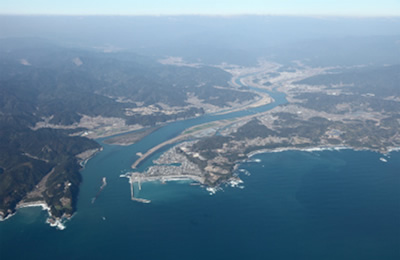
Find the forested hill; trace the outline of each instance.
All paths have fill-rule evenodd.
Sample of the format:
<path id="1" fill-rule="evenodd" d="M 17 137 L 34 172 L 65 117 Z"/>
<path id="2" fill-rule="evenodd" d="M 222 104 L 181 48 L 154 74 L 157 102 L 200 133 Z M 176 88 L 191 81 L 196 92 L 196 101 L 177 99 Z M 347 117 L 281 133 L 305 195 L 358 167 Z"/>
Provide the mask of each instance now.
<path id="1" fill-rule="evenodd" d="M 106 53 L 64 48 L 58 47 L 49 43 L 45 44 L 36 39 L 28 39 L 26 46 L 18 41 L 15 45 L 11 45 L 10 39 L 1 44 L 0 57 L 1 61 L 0 68 L 1 94 L 3 100 L 1 109 L 12 109 L 14 113 L 34 109 L 37 117 L 53 115 L 52 123 L 70 124 L 80 120 L 79 114 L 123 117 L 133 124 L 141 120 L 139 116 L 126 116 L 124 112 L 128 108 L 137 107 L 137 101 L 145 106 L 161 103 L 171 106 L 190 106 L 187 102 L 187 94 L 191 93 L 203 102 L 218 106 L 226 106 L 229 102 L 242 101 L 254 98 L 252 94 L 218 88 L 214 86 L 226 87 L 231 74 L 213 67 L 194 68 L 190 67 L 166 66 L 147 58 L 130 53 Z M 117 102 L 117 98 L 121 98 L 128 102 Z M 201 111 L 197 110 L 191 112 L 190 116 Z M 28 48 L 30 40 L 35 43 Z M 153 122 L 148 123 L 156 123 L 156 117 Z"/>
<path id="2" fill-rule="evenodd" d="M 227 89 L 231 74 L 214 67 L 190 67 L 162 65 L 156 61 L 136 54 L 124 52 L 113 53 L 61 47 L 45 40 L 33 38 L 24 39 L 0 39 L 0 215 L 4 217 L 13 212 L 17 203 L 45 179 L 45 188 L 37 194 L 34 200 L 44 200 L 50 205 L 53 215 L 59 217 L 65 213 L 70 214 L 74 213 L 80 180 L 79 165 L 76 156 L 84 151 L 99 148 L 98 143 L 83 137 L 71 136 L 71 134 L 85 129 L 64 130 L 44 128 L 38 129 L 33 126 L 47 118 L 50 124 L 67 126 L 79 122 L 83 116 L 96 117 L 95 116 L 120 118 L 128 124 L 152 125 L 165 121 L 194 116 L 204 112 L 202 108 L 186 102 L 189 93 L 205 104 L 223 107 L 234 101 L 243 101 L 253 99 L 255 94 Z M 175 114 L 158 112 L 153 114 L 127 113 L 129 109 L 160 105 L 179 108 Z"/>

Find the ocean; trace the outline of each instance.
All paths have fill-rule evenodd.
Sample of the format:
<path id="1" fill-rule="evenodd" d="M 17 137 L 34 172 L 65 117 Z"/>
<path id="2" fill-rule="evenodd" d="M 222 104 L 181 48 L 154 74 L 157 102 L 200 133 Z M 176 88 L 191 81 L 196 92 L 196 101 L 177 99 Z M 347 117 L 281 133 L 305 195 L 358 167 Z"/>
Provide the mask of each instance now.
<path id="1" fill-rule="evenodd" d="M 47 213 L 39 208 L 21 208 L 16 215 L 0 224 L 0 259 L 223 259 L 371 259 L 400 260 L 400 152 L 392 152 L 385 163 L 380 160 L 381 155 L 375 152 L 346 150 L 305 152 L 291 151 L 258 154 L 240 165 L 239 171 L 244 183 L 242 189 L 222 185 L 222 190 L 211 196 L 203 187 L 190 185 L 189 182 L 145 183 L 137 196 L 153 200 L 149 205 L 131 201 L 128 180 L 118 176 L 128 170 L 133 160 L 133 152 L 140 148 L 140 144 L 124 147 L 106 145 L 104 150 L 89 161 L 82 173 L 83 177 L 77 212 L 62 231 L 53 228 L 46 224 Z M 101 187 L 103 177 L 107 177 L 108 184 L 92 205 L 92 199 Z"/>

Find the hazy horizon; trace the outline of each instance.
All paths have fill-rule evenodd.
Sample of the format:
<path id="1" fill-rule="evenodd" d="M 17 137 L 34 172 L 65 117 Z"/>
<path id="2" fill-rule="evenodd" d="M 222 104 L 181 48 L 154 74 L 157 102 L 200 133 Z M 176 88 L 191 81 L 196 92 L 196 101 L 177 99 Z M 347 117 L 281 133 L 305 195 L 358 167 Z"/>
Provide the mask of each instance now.
<path id="1" fill-rule="evenodd" d="M 371 15 L 331 14 L 271 14 L 267 13 L 263 14 L 251 13 L 224 14 L 199 14 L 195 13 L 175 14 L 47 14 L 43 13 L 33 14 L 7 13 L 0 13 L 0 16 L 7 16 L 30 17 L 36 17 L 40 16 L 49 17 L 219 17 L 223 18 L 238 17 L 270 17 L 307 18 L 346 18 L 363 19 L 396 18 L 400 18 L 400 14 L 392 15 Z"/>
<path id="2" fill-rule="evenodd" d="M 288 0 L 284 2 L 253 0 L 244 1 L 238 0 L 223 0 L 218 2 L 209 0 L 198 1 L 194 0 L 172 0 L 167 3 L 163 1 L 155 0 L 143 2 L 141 1 L 132 1 L 118 0 L 111 2 L 102 0 L 98 1 L 88 1 L 82 2 L 77 0 L 73 0 L 66 2 L 58 2 L 46 0 L 35 1 L 35 2 L 25 0 L 11 1 L 5 1 L 0 4 L 1 14 L 14 15 L 130 15 L 150 15 L 154 16 L 185 15 L 227 16 L 234 15 L 267 15 L 290 16 L 328 16 L 381 17 L 400 16 L 400 2 L 394 0 L 372 1 L 363 1 L 359 0 L 351 1 L 340 0 L 334 1 L 326 1 L 306 0 L 300 1 L 292 0 Z"/>
<path id="3" fill-rule="evenodd" d="M 285 62 L 296 59 L 303 59 L 307 57 L 314 57 L 325 64 L 349 61 L 346 56 L 351 55 L 360 59 L 349 60 L 356 64 L 365 64 L 372 55 L 377 58 L 386 57 L 378 63 L 386 62 L 393 63 L 399 58 L 396 54 L 400 32 L 400 17 L 390 18 L 315 17 L 295 16 L 179 16 L 28 16 L 0 15 L 0 24 L 6 24 L 0 33 L 0 38 L 17 38 L 26 37 L 47 39 L 66 46 L 101 49 L 124 50 L 155 57 L 178 56 L 192 62 L 198 62 L 200 58 L 204 63 L 217 64 L 224 62 L 249 65 L 256 64 L 259 58 L 265 58 Z M 341 48 L 346 55 L 339 56 L 330 54 L 332 49 Z"/>

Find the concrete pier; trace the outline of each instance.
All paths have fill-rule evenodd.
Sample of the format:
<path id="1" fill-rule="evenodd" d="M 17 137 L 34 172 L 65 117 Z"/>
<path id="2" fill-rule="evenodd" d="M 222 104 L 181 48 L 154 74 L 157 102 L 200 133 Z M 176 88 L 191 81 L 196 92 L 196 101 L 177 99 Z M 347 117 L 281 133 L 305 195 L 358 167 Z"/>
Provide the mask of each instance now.
<path id="1" fill-rule="evenodd" d="M 150 200 L 139 198 L 135 198 L 134 193 L 134 183 L 136 182 L 136 178 L 138 178 L 139 190 L 141 190 L 140 177 L 133 173 L 130 178 L 129 183 L 130 183 L 131 195 L 131 200 L 134 201 L 144 203 L 149 203 L 152 201 Z"/>

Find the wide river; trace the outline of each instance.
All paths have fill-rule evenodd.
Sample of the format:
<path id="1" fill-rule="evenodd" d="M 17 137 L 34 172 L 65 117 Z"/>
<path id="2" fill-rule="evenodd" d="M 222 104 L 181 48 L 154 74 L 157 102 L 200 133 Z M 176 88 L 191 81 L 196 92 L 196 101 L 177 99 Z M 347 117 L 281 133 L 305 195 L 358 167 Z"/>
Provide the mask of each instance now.
<path id="1" fill-rule="evenodd" d="M 400 259 L 400 152 L 391 153 L 387 163 L 380 161 L 381 155 L 369 151 L 357 152 L 351 150 L 306 152 L 294 151 L 260 154 L 253 157 L 257 162 L 245 162 L 239 167 L 252 175 L 241 174 L 245 187 L 241 189 L 228 187 L 212 196 L 202 187 L 189 185 L 188 182 L 144 183 L 138 196 L 153 200 L 150 204 L 136 203 L 130 200 L 130 192 L 128 180 L 118 176 L 130 169 L 130 165 L 137 159 L 136 152 L 144 152 L 158 144 L 176 136 L 189 127 L 206 122 L 243 116 L 264 111 L 287 102 L 283 93 L 271 93 L 274 103 L 258 108 L 220 115 L 207 115 L 199 118 L 170 123 L 133 145 L 124 147 L 104 145 L 104 150 L 89 161 L 82 172 L 83 180 L 80 191 L 77 212 L 62 231 L 50 227 L 44 222 L 48 214 L 39 208 L 22 208 L 10 219 L 0 223 L 0 259 L 254 259 Z M 107 178 L 107 185 L 95 202 L 91 202 L 102 183 L 103 176 Z M 144 170 L 159 153 L 155 153 L 139 166 L 139 170 Z"/>

